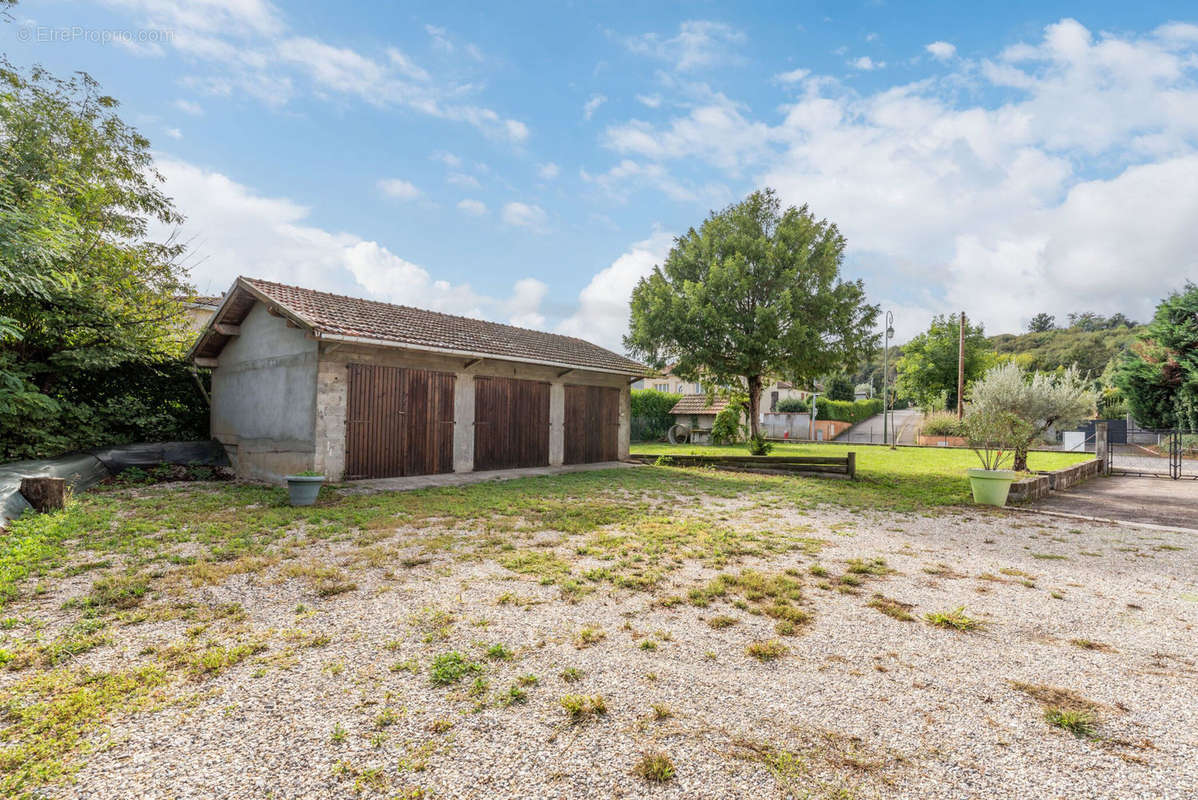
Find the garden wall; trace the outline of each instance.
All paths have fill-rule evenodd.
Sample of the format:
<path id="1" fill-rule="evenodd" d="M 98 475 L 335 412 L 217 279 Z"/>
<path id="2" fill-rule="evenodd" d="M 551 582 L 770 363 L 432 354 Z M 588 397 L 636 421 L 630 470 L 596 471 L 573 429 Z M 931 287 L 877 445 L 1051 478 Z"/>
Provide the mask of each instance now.
<path id="1" fill-rule="evenodd" d="M 1053 491 L 1063 490 L 1103 473 L 1104 459 L 1094 459 L 1060 470 L 1041 474 L 1015 482 L 1011 485 L 1008 497 L 1009 501 L 1018 502 L 1039 499 L 1047 496 Z"/>

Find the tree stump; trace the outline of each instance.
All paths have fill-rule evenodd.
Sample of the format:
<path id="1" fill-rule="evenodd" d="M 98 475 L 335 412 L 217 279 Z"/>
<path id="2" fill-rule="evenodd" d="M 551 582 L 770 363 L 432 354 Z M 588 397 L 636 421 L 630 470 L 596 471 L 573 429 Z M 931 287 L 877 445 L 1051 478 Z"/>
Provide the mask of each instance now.
<path id="1" fill-rule="evenodd" d="M 36 511 L 43 513 L 48 511 L 59 510 L 64 507 L 66 496 L 66 479 L 49 477 L 27 477 L 22 479 L 19 491 Z"/>

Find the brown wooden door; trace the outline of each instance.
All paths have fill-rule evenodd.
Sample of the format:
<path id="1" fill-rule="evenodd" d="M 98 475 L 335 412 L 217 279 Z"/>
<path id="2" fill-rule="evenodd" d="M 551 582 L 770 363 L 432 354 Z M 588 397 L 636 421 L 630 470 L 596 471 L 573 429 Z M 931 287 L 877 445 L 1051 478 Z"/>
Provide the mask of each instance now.
<path id="1" fill-rule="evenodd" d="M 616 388 L 594 386 L 566 385 L 565 390 L 564 445 L 564 463 L 571 464 L 618 460 L 619 412 L 620 390 Z"/>
<path id="2" fill-rule="evenodd" d="M 475 382 L 475 437 L 474 470 L 486 470 L 549 465 L 549 384 L 537 381 L 491 377 L 476 377 Z"/>
<path id="3" fill-rule="evenodd" d="M 347 368 L 346 449 L 345 479 L 394 477 L 451 472 L 453 468 L 454 374 L 424 370 L 350 363 Z"/>

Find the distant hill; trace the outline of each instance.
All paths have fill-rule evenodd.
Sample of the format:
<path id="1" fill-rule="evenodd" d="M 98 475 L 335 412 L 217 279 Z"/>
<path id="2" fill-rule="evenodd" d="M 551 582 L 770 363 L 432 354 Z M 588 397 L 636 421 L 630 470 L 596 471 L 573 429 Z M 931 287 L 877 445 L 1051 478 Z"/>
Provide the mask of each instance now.
<path id="1" fill-rule="evenodd" d="M 1045 331 L 1020 334 L 1004 334 L 988 337 L 989 342 L 999 354 L 1013 354 L 1022 366 L 1043 371 L 1052 371 L 1075 364 L 1095 380 L 1101 375 L 1109 362 L 1144 331 L 1144 326 L 1121 326 L 1095 330 L 1086 330 L 1078 327 L 1058 328 Z"/>

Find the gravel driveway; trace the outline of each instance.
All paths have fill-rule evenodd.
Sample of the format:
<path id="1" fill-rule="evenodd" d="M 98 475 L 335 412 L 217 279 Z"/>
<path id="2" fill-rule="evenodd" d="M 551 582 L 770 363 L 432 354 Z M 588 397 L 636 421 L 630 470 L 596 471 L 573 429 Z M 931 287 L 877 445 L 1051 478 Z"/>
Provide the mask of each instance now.
<path id="1" fill-rule="evenodd" d="M 1191 536 L 954 508 L 921 514 L 861 513 L 833 507 L 803 512 L 752 495 L 700 498 L 699 513 L 672 510 L 668 518 L 569 534 L 514 522 L 390 527 L 348 536 L 292 536 L 257 568 L 216 574 L 159 572 L 139 610 L 172 604 L 196 613 L 135 615 L 109 627 L 110 642 L 77 655 L 71 667 L 99 672 L 132 668 L 152 653 L 186 653 L 186 642 L 225 641 L 225 660 L 209 671 L 205 660 L 139 710 L 109 715 L 71 783 L 49 785 L 46 796 L 79 798 L 602 797 L 721 798 L 1192 798 L 1198 795 L 1198 542 Z M 759 532 L 760 554 L 728 557 L 682 550 L 652 586 L 610 579 L 618 567 L 653 561 L 645 530 L 671 531 L 711 523 L 726 531 Z M 77 622 L 71 600 L 95 595 L 94 574 L 83 573 L 9 606 L 8 646 L 36 619 L 46 635 Z M 497 538 L 496 557 L 470 557 L 465 545 Z M 924 615 L 963 608 L 949 619 L 970 630 L 934 626 Z M 11 689 L 29 670 L 4 673 L 2 689 Z M 219 618 L 199 612 L 234 605 L 242 611 Z M 244 657 L 234 661 L 232 642 L 255 642 Z M 622 536 L 620 560 L 601 557 Z M 321 568 L 335 568 L 352 582 L 338 584 Z"/>

